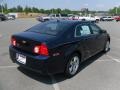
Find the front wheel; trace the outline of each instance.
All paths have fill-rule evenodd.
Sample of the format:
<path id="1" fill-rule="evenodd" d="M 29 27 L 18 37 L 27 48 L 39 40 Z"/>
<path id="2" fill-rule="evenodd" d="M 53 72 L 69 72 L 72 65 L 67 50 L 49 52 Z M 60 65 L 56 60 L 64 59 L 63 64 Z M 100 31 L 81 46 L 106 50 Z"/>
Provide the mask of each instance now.
<path id="1" fill-rule="evenodd" d="M 69 78 L 73 76 L 78 72 L 80 63 L 80 56 L 77 54 L 73 54 L 69 59 L 67 65 L 65 73 L 65 75 Z"/>
<path id="2" fill-rule="evenodd" d="M 104 52 L 108 52 L 110 49 L 110 41 L 107 41 L 104 48 Z"/>

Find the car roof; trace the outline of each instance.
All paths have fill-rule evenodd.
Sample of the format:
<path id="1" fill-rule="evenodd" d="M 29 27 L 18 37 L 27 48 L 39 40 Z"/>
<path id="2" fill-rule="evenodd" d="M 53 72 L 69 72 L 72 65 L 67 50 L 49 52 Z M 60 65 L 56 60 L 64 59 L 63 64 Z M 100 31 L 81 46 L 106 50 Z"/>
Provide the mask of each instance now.
<path id="1" fill-rule="evenodd" d="M 82 23 L 80 24 L 85 23 L 92 23 L 89 21 L 84 21 L 72 20 L 51 20 L 46 22 L 48 22 L 48 23 L 53 22 L 57 22 L 64 23 L 73 24 Z"/>

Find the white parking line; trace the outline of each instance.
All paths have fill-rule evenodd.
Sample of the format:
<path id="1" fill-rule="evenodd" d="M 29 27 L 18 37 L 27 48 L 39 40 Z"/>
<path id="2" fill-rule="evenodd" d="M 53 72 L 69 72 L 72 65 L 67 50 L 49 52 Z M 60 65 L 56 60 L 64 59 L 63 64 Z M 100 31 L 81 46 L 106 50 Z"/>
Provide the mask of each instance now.
<path id="1" fill-rule="evenodd" d="M 100 59 L 96 61 L 100 62 L 107 61 L 111 61 L 113 60 L 103 59 L 105 60 Z"/>
<path id="2" fill-rule="evenodd" d="M 105 55 L 116 62 L 120 63 L 120 60 L 113 57 L 109 55 Z"/>
<path id="3" fill-rule="evenodd" d="M 54 77 L 55 76 L 50 75 L 52 82 L 54 89 L 55 90 L 60 90 L 60 88 Z"/>
<path id="4" fill-rule="evenodd" d="M 120 41 L 120 39 L 116 37 L 112 37 L 112 39 Z"/>
<path id="5" fill-rule="evenodd" d="M 15 66 L 0 66 L 0 69 L 4 69 L 13 68 L 19 67 L 17 65 Z"/>

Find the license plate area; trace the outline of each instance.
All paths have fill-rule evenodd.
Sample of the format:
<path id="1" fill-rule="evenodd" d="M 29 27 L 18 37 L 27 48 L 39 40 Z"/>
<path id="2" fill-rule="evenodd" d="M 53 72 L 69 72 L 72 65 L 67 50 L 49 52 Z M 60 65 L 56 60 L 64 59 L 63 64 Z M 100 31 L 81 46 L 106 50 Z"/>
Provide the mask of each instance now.
<path id="1" fill-rule="evenodd" d="M 21 54 L 16 53 L 16 59 L 19 63 L 24 64 L 26 64 L 26 56 Z"/>

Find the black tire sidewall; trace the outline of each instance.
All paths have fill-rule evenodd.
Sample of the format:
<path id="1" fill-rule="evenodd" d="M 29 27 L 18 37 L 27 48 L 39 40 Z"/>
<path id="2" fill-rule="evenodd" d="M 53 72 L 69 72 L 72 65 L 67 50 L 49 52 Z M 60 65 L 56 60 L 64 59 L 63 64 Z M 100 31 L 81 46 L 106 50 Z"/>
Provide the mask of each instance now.
<path id="1" fill-rule="evenodd" d="M 68 59 L 68 63 L 67 63 L 65 71 L 65 75 L 66 77 L 70 78 L 74 76 L 78 73 L 80 65 L 81 59 L 79 54 L 75 53 L 76 54 L 70 55 L 70 57 Z M 75 74 L 71 75 L 73 74 L 70 74 L 69 69 L 69 65 L 72 58 L 76 56 L 80 57 L 79 58 L 79 65 L 78 69 Z"/>

